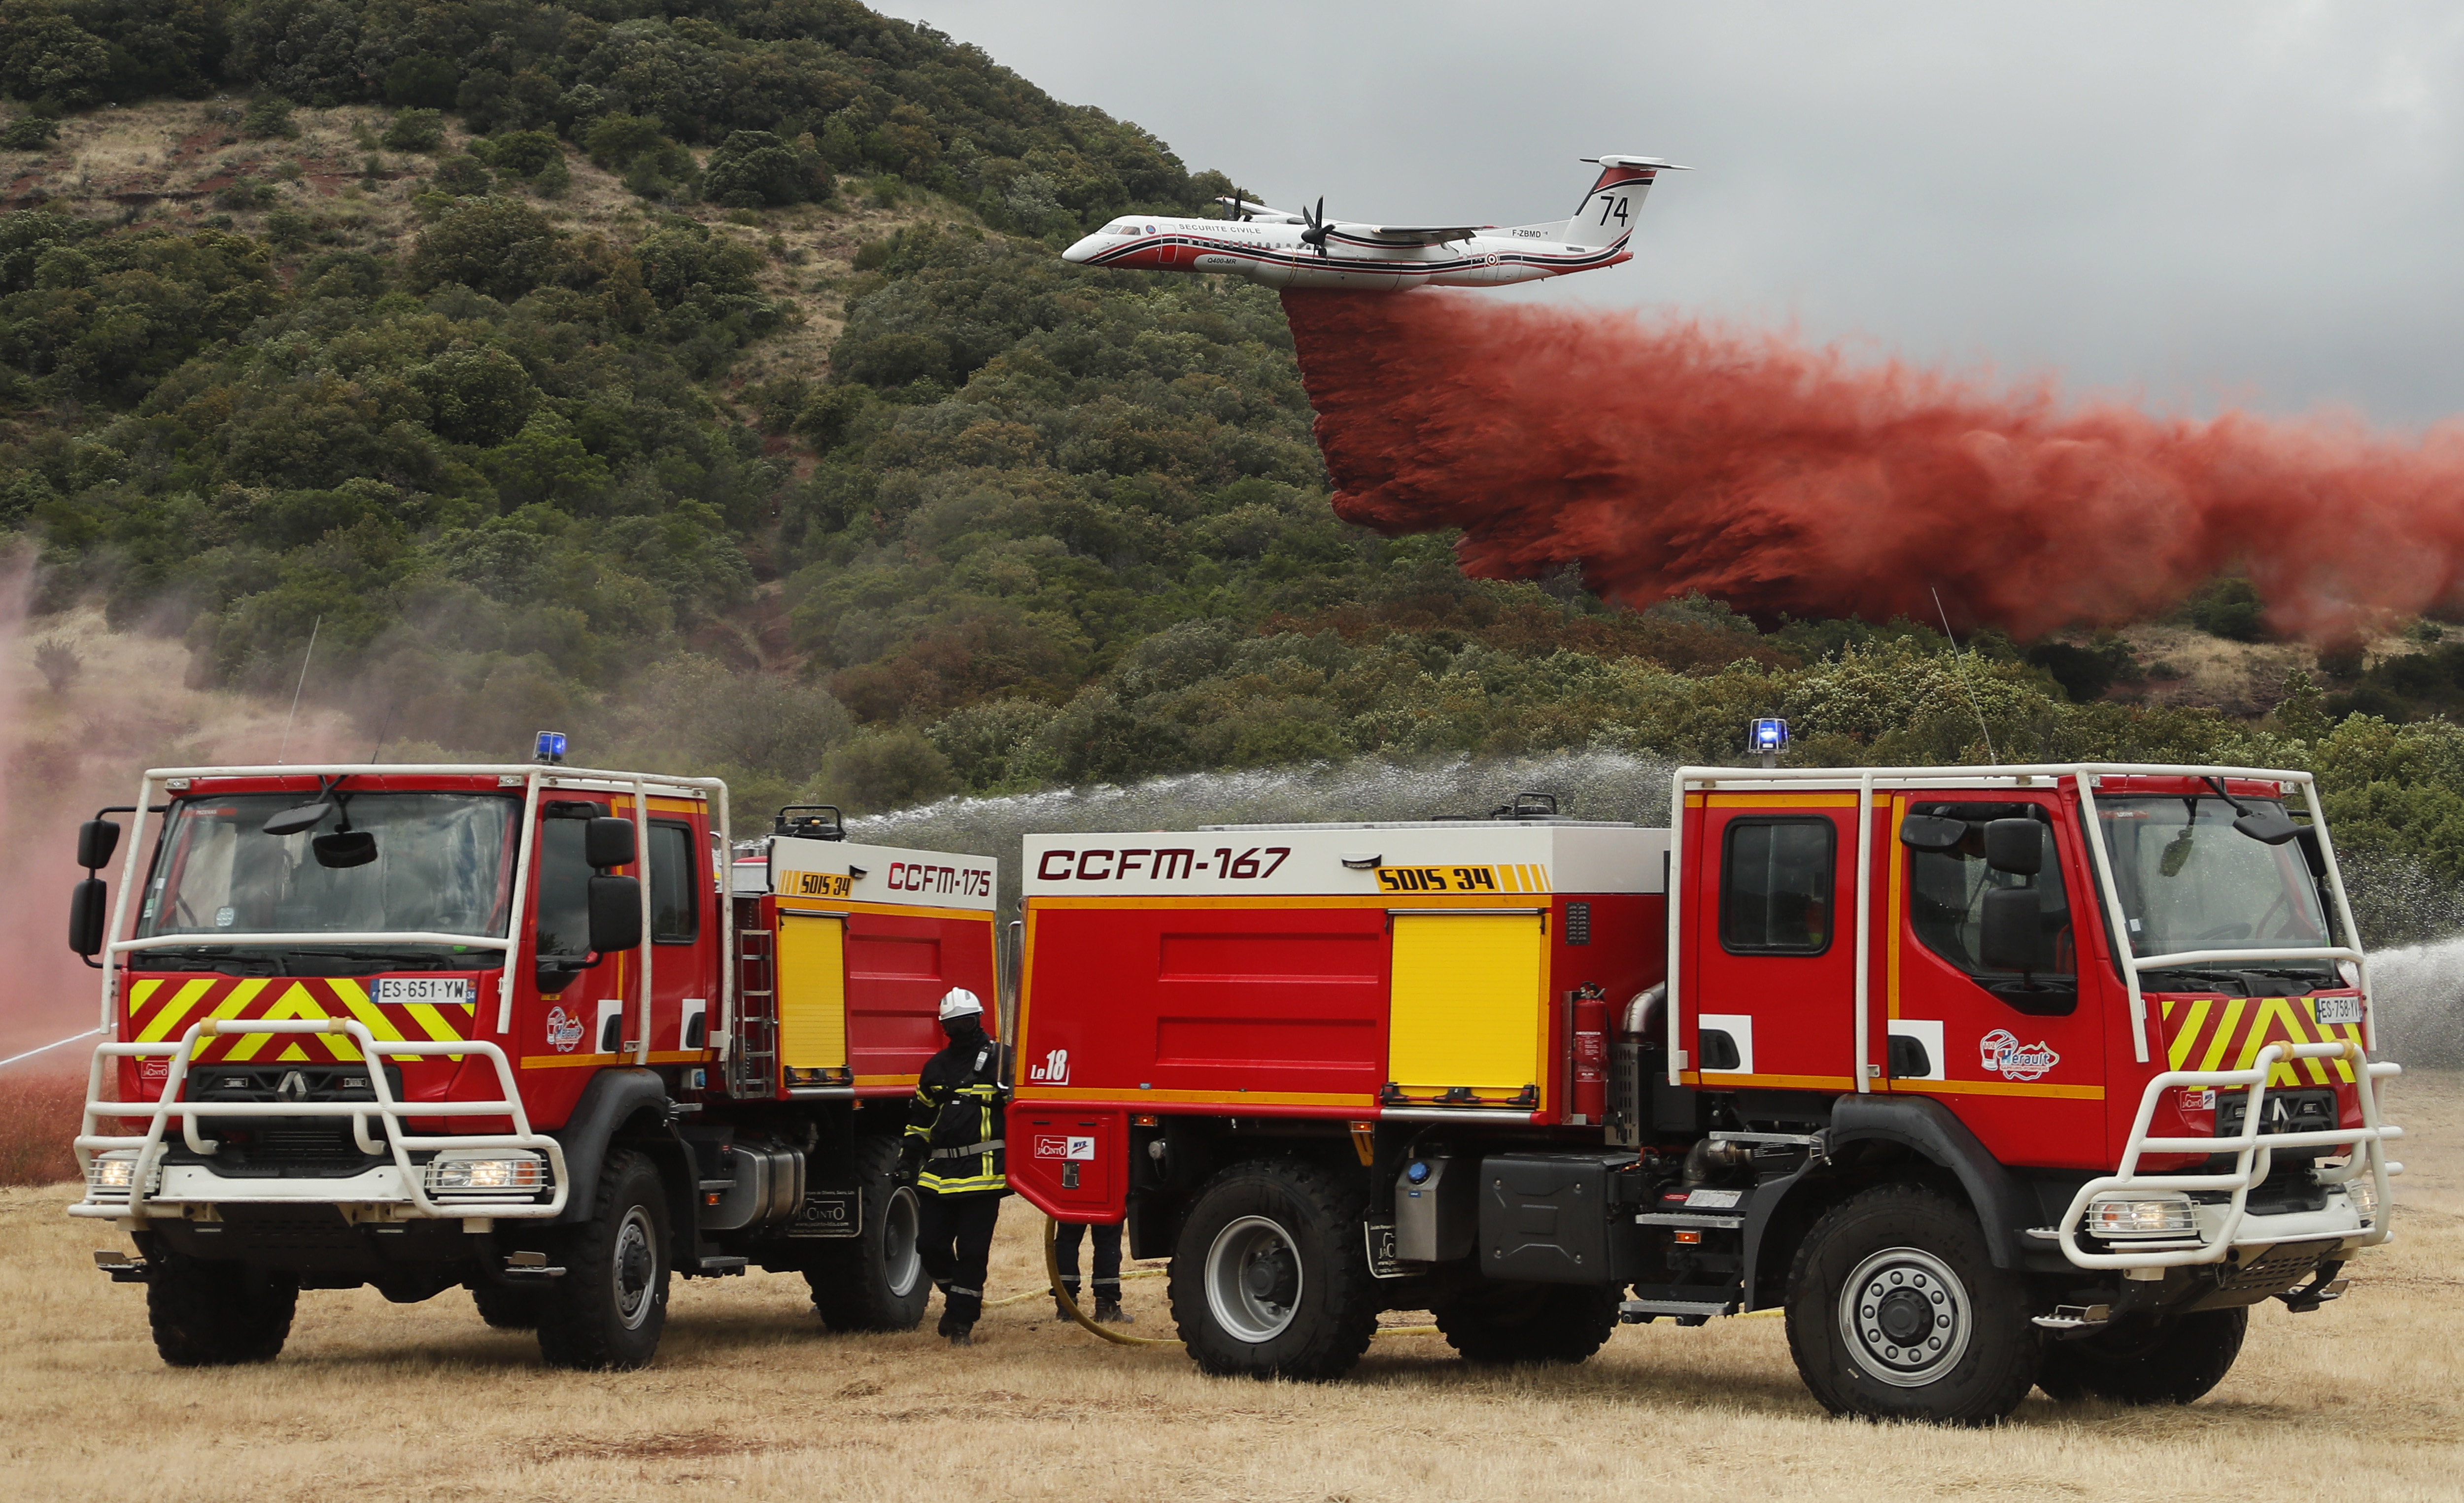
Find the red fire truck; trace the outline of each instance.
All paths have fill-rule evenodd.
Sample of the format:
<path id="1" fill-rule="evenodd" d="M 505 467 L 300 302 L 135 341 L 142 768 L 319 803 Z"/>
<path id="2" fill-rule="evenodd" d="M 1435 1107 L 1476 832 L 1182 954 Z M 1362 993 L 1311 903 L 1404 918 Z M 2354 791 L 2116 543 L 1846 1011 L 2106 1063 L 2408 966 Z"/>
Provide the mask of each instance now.
<path id="1" fill-rule="evenodd" d="M 554 736 L 532 765 L 195 767 L 147 772 L 136 806 L 104 810 L 82 829 L 71 945 L 101 970 L 102 1027 L 77 1153 L 88 1189 L 71 1214 L 115 1222 L 138 1249 L 97 1255 L 116 1280 L 143 1283 L 160 1354 L 181 1366 L 270 1359 L 285 1343 L 298 1291 L 373 1286 L 398 1303 L 467 1287 L 489 1324 L 534 1329 L 549 1362 L 575 1367 L 640 1366 L 655 1352 L 671 1277 L 798 1271 L 831 1330 L 907 1329 L 930 1294 L 916 1256 L 914 1192 L 895 1183 L 896 1144 L 919 1069 L 940 1045 L 935 1005 L 952 984 L 996 996 L 995 861 L 849 843 L 834 808 L 783 809 L 752 862 L 732 858 L 725 785 L 716 780 L 567 768 Z M 116 813 L 155 821 L 152 844 L 128 842 L 114 906 L 99 874 L 121 842 Z"/>
<path id="2" fill-rule="evenodd" d="M 1133 1256 L 1171 1258 L 1171 1307 L 1191 1356 L 1209 1373 L 1333 1378 L 1360 1358 L 1380 1310 L 1425 1309 L 1467 1359 L 1575 1361 L 1624 1321 L 1680 1324 L 1781 1306 L 1802 1378 L 1833 1412 L 1985 1424 L 2027 1393 L 2188 1403 L 2226 1375 L 2255 1302 L 2311 1311 L 2342 1293 L 2346 1262 L 2388 1235 L 2387 1138 L 2374 1097 L 2366 964 L 2308 774 L 2215 766 L 2062 765 L 1886 770 L 1684 768 L 1675 775 L 1669 829 L 1570 821 L 1529 797 L 1489 818 L 1408 824 L 1217 827 L 1177 834 L 1031 836 L 1024 845 L 1025 953 L 1010 1159 L 1013 1186 L 1058 1220 L 1126 1223 Z"/>

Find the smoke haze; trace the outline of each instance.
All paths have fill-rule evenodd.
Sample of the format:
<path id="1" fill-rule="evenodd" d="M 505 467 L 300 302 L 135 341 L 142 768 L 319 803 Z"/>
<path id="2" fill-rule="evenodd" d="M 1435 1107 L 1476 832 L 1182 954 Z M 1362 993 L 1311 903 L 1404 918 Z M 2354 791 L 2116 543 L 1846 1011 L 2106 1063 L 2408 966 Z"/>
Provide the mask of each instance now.
<path id="1" fill-rule="evenodd" d="M 2283 423 L 2233 412 L 2211 421 L 2166 418 L 2110 402 L 2065 405 L 2049 385 L 2013 390 L 1893 363 L 1864 369 L 1781 338 L 1612 312 L 1503 305 L 1470 294 L 1284 294 L 1340 515 L 1390 534 L 1463 528 L 1458 556 L 1468 574 L 1527 578 L 1576 562 L 1595 593 L 1636 608 L 1696 589 L 1754 614 L 1931 619 L 1934 587 L 1956 614 L 2027 639 L 2064 626 L 2145 620 L 2224 569 L 2246 568 L 2279 630 L 2331 641 L 2454 598 L 2464 564 L 2464 424 L 2402 438 L 2332 417 Z"/>

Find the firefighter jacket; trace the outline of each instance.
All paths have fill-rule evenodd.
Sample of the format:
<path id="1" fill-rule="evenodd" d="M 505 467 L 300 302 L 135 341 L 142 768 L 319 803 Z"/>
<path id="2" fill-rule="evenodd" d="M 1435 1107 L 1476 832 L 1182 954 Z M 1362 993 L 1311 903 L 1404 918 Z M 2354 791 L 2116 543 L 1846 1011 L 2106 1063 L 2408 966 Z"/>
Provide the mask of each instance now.
<path id="1" fill-rule="evenodd" d="M 1006 1191 L 1003 1126 L 1009 1092 L 1006 1051 L 997 1040 L 981 1034 L 953 1043 L 930 1059 L 921 1072 L 902 1145 L 902 1161 L 922 1190 L 942 1194 L 1001 1193 Z"/>

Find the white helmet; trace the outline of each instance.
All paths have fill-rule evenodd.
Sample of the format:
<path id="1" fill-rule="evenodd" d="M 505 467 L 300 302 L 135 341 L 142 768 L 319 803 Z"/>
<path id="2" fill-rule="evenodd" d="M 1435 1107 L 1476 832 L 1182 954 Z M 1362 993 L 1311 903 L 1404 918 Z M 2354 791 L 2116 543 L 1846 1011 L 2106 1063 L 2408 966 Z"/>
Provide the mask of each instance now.
<path id="1" fill-rule="evenodd" d="M 984 1008 L 977 994 L 963 987 L 953 987 L 940 998 L 938 1017 L 943 1023 L 958 1018 L 983 1014 Z"/>

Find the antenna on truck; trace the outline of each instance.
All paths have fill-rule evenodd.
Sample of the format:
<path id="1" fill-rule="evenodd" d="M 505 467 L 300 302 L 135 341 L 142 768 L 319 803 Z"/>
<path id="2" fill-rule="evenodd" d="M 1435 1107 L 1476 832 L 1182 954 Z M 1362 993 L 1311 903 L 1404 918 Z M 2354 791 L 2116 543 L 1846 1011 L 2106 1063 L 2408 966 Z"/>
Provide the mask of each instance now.
<path id="1" fill-rule="evenodd" d="M 1953 650 L 1955 669 L 1962 688 L 1977 719 L 1991 764 L 1998 765 L 1998 756 L 1991 742 L 1989 729 L 1979 704 L 1968 681 L 1958 644 L 1937 588 L 1928 586 L 1945 626 L 1945 633 Z"/>
<path id="2" fill-rule="evenodd" d="M 287 744 L 296 718 L 309 666 L 313 658 L 314 646 L 321 624 L 321 613 L 312 625 L 312 635 L 304 654 L 299 677 L 295 689 L 295 697 L 286 722 L 284 734 L 277 756 L 277 766 L 287 762 Z"/>

